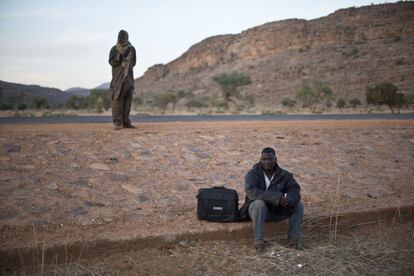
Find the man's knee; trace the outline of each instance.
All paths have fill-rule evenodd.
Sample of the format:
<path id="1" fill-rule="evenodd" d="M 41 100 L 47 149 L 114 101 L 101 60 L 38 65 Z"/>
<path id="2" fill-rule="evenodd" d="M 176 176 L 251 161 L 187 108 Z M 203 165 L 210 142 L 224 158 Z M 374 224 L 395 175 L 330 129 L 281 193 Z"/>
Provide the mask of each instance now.
<path id="1" fill-rule="evenodd" d="M 302 202 L 298 202 L 295 209 L 295 213 L 300 213 L 302 216 L 304 213 L 304 206 Z"/>
<path id="2" fill-rule="evenodd" d="M 267 210 L 267 206 L 265 202 L 263 200 L 259 199 L 257 199 L 250 203 L 249 208 L 249 212 L 255 212 L 263 210 Z"/>

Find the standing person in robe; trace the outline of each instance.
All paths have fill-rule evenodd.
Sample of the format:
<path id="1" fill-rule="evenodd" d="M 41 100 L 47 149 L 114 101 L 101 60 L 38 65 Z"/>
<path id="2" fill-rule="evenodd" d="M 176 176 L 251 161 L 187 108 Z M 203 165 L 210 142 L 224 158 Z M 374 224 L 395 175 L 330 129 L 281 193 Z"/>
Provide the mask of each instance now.
<path id="1" fill-rule="evenodd" d="M 131 108 L 134 85 L 133 68 L 136 63 L 136 51 L 129 41 L 128 33 L 124 30 L 121 30 L 118 35 L 118 40 L 115 46 L 112 47 L 109 57 L 109 63 L 112 68 L 112 78 L 110 86 L 109 96 L 112 102 L 112 111 L 113 129 L 118 130 L 124 128 L 136 128 L 131 123 L 129 116 Z"/>

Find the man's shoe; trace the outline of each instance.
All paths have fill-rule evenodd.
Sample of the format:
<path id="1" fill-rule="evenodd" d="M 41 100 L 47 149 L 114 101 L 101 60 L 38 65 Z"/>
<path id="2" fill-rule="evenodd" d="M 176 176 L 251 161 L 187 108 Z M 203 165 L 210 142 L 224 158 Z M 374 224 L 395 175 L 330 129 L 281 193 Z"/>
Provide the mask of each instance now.
<path id="1" fill-rule="evenodd" d="M 114 130 L 119 130 L 123 128 L 124 127 L 120 124 L 114 124 L 113 127 Z"/>
<path id="2" fill-rule="evenodd" d="M 138 128 L 130 123 L 126 123 L 128 124 L 124 124 L 124 128 L 137 129 L 135 128 Z"/>
<path id="3" fill-rule="evenodd" d="M 256 252 L 260 252 L 264 251 L 264 250 L 268 244 L 268 242 L 266 241 L 261 241 L 257 242 L 254 242 L 253 246 L 254 250 L 258 251 Z"/>
<path id="4" fill-rule="evenodd" d="M 286 246 L 294 249 L 295 249 L 299 251 L 305 250 L 304 249 L 303 245 L 299 240 L 297 241 L 289 241 L 288 245 Z"/>

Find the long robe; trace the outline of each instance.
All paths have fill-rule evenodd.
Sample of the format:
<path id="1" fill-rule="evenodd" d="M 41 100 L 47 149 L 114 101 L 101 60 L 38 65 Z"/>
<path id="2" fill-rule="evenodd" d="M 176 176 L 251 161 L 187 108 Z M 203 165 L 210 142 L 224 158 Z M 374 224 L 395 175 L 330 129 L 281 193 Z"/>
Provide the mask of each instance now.
<path id="1" fill-rule="evenodd" d="M 132 45 L 126 58 L 121 56 L 116 46 L 113 46 L 110 52 L 109 57 L 109 63 L 112 67 L 112 78 L 110 87 L 109 96 L 111 100 L 118 100 L 119 96 L 128 93 L 132 93 L 134 86 L 133 68 L 136 63 L 136 52 L 134 47 Z"/>

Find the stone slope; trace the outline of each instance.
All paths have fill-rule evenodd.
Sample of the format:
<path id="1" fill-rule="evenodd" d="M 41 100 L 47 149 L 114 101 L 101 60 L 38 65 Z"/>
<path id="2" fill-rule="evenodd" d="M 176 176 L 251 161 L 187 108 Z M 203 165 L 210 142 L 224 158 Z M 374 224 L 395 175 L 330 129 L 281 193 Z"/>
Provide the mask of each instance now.
<path id="1" fill-rule="evenodd" d="M 248 74 L 252 79 L 252 84 L 243 88 L 244 93 L 254 95 L 259 106 L 276 107 L 284 96 L 293 97 L 304 82 L 318 80 L 330 86 L 338 97 L 349 99 L 357 97 L 364 101 L 366 86 L 383 81 L 393 82 L 404 93 L 414 93 L 414 2 L 400 2 L 393 4 L 374 5 L 358 8 L 341 9 L 325 17 L 309 21 L 296 19 L 272 22 L 247 30 L 235 35 L 221 35 L 208 38 L 194 45 L 180 57 L 166 65 L 158 64 L 148 69 L 146 73 L 135 81 L 135 93 L 143 97 L 145 101 L 150 101 L 154 94 L 171 89 L 191 91 L 197 94 L 207 95 L 219 92 L 219 87 L 210 79 L 217 74 L 237 70 Z"/>

